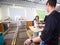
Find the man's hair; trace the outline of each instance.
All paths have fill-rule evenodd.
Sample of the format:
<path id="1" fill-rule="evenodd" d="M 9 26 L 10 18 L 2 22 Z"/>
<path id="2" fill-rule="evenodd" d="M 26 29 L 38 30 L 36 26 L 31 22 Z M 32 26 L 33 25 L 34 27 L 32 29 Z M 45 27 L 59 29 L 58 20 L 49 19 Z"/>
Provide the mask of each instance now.
<path id="1" fill-rule="evenodd" d="M 50 6 L 55 7 L 56 7 L 57 0 L 48 0 L 46 4 L 47 6 L 48 2 Z"/>

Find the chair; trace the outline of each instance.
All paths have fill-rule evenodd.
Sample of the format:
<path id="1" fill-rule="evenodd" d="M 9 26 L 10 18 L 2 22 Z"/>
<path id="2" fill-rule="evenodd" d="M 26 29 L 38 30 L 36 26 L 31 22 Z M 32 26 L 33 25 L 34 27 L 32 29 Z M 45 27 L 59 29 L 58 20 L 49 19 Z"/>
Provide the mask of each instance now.
<path id="1" fill-rule="evenodd" d="M 3 32 L 4 27 L 3 29 L 3 25 L 4 24 L 0 23 L 0 32 Z"/>
<path id="2" fill-rule="evenodd" d="M 29 26 L 33 26 L 33 25 L 32 21 L 27 21 L 26 24 L 26 28 L 29 29 Z"/>
<path id="3" fill-rule="evenodd" d="M 32 22 L 33 21 L 27 21 L 27 23 L 26 23 L 28 27 L 33 25 Z"/>

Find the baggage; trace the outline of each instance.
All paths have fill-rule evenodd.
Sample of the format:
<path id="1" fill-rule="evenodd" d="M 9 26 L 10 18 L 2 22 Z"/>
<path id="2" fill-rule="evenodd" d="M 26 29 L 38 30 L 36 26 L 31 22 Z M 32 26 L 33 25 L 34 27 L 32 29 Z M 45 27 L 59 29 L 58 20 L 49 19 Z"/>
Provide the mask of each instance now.
<path id="1" fill-rule="evenodd" d="M 3 33 L 0 33 L 0 45 L 4 45 L 4 37 Z"/>

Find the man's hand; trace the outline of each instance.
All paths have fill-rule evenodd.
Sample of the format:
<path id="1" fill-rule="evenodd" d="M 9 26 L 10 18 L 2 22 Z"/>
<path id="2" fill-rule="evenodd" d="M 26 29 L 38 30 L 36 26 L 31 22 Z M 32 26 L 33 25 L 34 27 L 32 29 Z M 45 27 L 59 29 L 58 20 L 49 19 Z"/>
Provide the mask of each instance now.
<path id="1" fill-rule="evenodd" d="M 42 41 L 40 37 L 37 37 L 32 39 L 33 43 L 38 43 L 39 42 L 40 43 Z M 26 45 L 30 45 L 31 43 L 31 39 L 28 39 L 25 41 Z"/>
<path id="2" fill-rule="evenodd" d="M 31 44 L 31 40 L 30 42 L 31 39 L 27 39 L 25 42 L 26 45 L 30 45 Z"/>

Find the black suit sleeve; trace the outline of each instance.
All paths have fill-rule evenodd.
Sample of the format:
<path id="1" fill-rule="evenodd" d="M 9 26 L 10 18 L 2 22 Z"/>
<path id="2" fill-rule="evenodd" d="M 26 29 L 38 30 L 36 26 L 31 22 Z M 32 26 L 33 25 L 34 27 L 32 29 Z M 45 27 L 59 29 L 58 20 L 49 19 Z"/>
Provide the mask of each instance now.
<path id="1" fill-rule="evenodd" d="M 40 37 L 41 37 L 42 41 L 46 41 L 50 39 L 55 28 L 57 23 L 57 21 L 54 17 L 50 16 L 49 16 L 46 21 L 44 30 L 43 31 Z"/>

